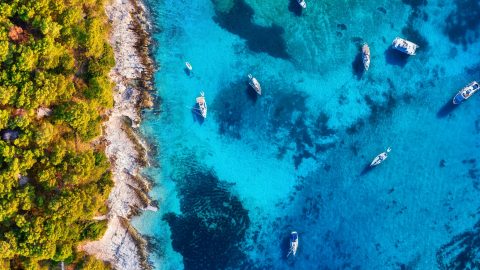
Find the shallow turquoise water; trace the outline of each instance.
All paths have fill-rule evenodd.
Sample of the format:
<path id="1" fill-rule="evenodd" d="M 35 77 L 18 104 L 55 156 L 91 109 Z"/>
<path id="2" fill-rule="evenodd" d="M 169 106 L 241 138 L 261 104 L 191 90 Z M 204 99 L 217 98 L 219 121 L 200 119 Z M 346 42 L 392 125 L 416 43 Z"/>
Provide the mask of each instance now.
<path id="1" fill-rule="evenodd" d="M 476 1 L 411 0 L 395 1 L 307 1 L 308 7 L 303 13 L 298 10 L 295 1 L 215 0 L 147 1 L 155 28 L 153 52 L 160 69 L 155 75 L 158 107 L 146 112 L 142 130 L 155 148 L 155 166 L 145 172 L 156 184 L 151 194 L 161 204 L 158 213 L 146 212 L 133 223 L 151 241 L 151 263 L 158 269 L 468 269 L 480 269 L 480 200 L 479 137 L 480 131 L 479 95 L 456 107 L 449 105 L 454 94 L 471 80 L 480 80 L 480 4 Z M 420 44 L 417 55 L 407 58 L 389 49 L 390 42 L 398 35 Z M 209 107 L 208 118 L 202 123 L 192 111 L 196 97 L 203 89 Z M 372 63 L 368 72 L 362 73 L 359 57 L 360 45 L 365 41 L 371 46 Z M 393 148 L 388 161 L 365 174 L 364 167 L 388 146 Z M 296 257 L 286 258 L 290 230 L 299 231 L 300 246 Z M 261 81 L 264 94 L 258 98 L 248 86 L 246 76 L 250 72 Z M 193 64 L 193 73 L 188 76 L 183 68 L 185 60 Z"/>

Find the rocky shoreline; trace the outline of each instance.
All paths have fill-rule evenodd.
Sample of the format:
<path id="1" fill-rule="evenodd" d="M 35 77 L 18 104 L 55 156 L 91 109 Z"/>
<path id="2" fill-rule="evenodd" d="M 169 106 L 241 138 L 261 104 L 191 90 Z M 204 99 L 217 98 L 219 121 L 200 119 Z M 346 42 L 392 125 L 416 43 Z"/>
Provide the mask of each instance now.
<path id="1" fill-rule="evenodd" d="M 143 210 L 156 210 L 148 195 L 150 183 L 141 176 L 140 170 L 148 164 L 147 149 L 146 144 L 137 134 L 136 130 L 141 120 L 141 110 L 146 107 L 154 106 L 149 93 L 152 89 L 152 78 L 154 66 L 149 54 L 150 37 L 149 32 L 150 27 L 146 18 L 146 9 L 139 0 L 111 0 L 110 4 L 105 8 L 111 26 L 110 43 L 114 50 L 115 56 L 115 66 L 111 72 L 110 77 L 115 84 L 114 95 L 115 104 L 104 127 L 104 139 L 106 143 L 106 153 L 112 164 L 111 170 L 115 184 L 110 194 L 108 201 L 109 212 L 107 216 L 108 220 L 108 228 L 102 239 L 82 245 L 80 249 L 105 261 L 109 262 L 115 269 L 130 270 L 149 269 L 147 248 L 147 243 L 137 231 L 130 225 L 130 218 Z"/>

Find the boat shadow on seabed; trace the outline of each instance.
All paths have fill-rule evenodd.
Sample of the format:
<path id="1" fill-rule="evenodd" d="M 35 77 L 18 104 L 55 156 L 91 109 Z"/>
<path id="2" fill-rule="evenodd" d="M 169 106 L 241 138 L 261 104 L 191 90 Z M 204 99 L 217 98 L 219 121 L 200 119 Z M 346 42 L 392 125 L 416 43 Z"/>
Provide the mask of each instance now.
<path id="1" fill-rule="evenodd" d="M 403 68 L 406 64 L 409 57 L 409 55 L 396 50 L 390 47 L 385 51 L 385 58 L 387 63 L 391 65 L 394 65 L 399 66 Z"/>
<path id="2" fill-rule="evenodd" d="M 258 98 L 258 94 L 255 91 L 249 84 L 248 81 L 245 86 L 246 88 L 246 90 L 245 90 L 247 94 L 248 99 L 252 101 L 253 103 L 257 103 L 256 102 Z"/>
<path id="3" fill-rule="evenodd" d="M 459 106 L 454 104 L 453 103 L 451 99 L 449 99 L 446 104 L 443 105 L 437 113 L 437 118 L 443 118 L 447 116 L 451 115 L 451 113 Z"/>
<path id="4" fill-rule="evenodd" d="M 352 67 L 353 73 L 357 78 L 357 80 L 360 80 L 364 74 L 365 72 L 365 70 L 362 58 L 362 54 L 360 51 L 356 56 L 353 62 L 352 63 Z"/>
<path id="5" fill-rule="evenodd" d="M 291 266 L 294 265 L 296 257 L 291 254 L 288 257 L 287 254 L 289 253 L 290 249 L 290 235 L 286 235 L 280 240 L 281 259 L 289 265 Z"/>
<path id="6" fill-rule="evenodd" d="M 289 3 L 288 10 L 297 16 L 301 16 L 303 11 L 303 9 L 296 0 L 290 0 Z"/>
<path id="7" fill-rule="evenodd" d="M 374 167 L 369 165 L 371 164 L 369 163 L 370 164 L 366 164 L 363 169 L 361 173 L 360 172 L 360 176 L 366 175 L 368 173 L 373 170 Z"/>
<path id="8" fill-rule="evenodd" d="M 184 71 L 187 76 L 190 76 L 194 73 L 186 67 L 185 66 Z"/>
<path id="9" fill-rule="evenodd" d="M 206 118 L 203 118 L 201 114 L 199 105 L 196 102 L 194 106 L 193 105 L 191 111 L 194 122 L 198 122 L 201 126 L 204 123 L 205 119 Z"/>

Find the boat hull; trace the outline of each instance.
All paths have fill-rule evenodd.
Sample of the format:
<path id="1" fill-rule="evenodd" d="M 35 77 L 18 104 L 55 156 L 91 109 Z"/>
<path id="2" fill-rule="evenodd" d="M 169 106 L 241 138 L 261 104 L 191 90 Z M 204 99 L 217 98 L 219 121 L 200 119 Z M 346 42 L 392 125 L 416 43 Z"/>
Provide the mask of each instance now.
<path id="1" fill-rule="evenodd" d="M 472 82 L 463 88 L 454 96 L 453 101 L 452 99 L 453 104 L 457 105 L 461 103 L 462 103 L 469 98 L 480 89 L 480 85 L 478 82 L 474 81 Z"/>
<path id="2" fill-rule="evenodd" d="M 303 0 L 297 0 L 298 4 L 304 9 L 308 6 L 307 5 L 305 1 Z"/>
<path id="3" fill-rule="evenodd" d="M 416 53 L 416 49 L 420 47 L 416 44 L 410 41 L 397 37 L 393 40 L 392 44 L 392 48 L 399 51 L 409 55 L 415 55 Z"/>
<path id="4" fill-rule="evenodd" d="M 200 115 L 205 119 L 207 116 L 207 106 L 205 98 L 203 92 L 202 92 L 200 97 L 198 97 L 196 98 L 196 102 L 198 106 L 198 110 L 200 111 Z"/>
<path id="5" fill-rule="evenodd" d="M 364 67 L 365 70 L 368 71 L 370 64 L 370 50 L 368 45 L 366 44 L 365 43 L 362 47 L 362 59 Z"/>
<path id="6" fill-rule="evenodd" d="M 296 231 L 292 231 L 290 237 L 290 253 L 294 255 L 292 256 L 295 256 L 298 248 L 299 240 L 298 233 Z"/>
<path id="7" fill-rule="evenodd" d="M 380 164 L 386 159 L 387 159 L 388 156 L 378 155 L 380 156 L 378 156 L 371 162 L 370 166 L 372 167 L 376 166 Z"/>
<path id="8" fill-rule="evenodd" d="M 262 94 L 262 90 L 260 84 L 257 79 L 252 76 L 251 74 L 248 75 L 249 81 L 249 85 L 255 90 L 258 95 L 260 95 Z"/>
<path id="9" fill-rule="evenodd" d="M 262 94 L 261 89 L 262 88 L 257 87 L 254 83 L 250 82 L 249 84 L 255 91 L 258 95 L 261 95 Z"/>
<path id="10" fill-rule="evenodd" d="M 371 162 L 370 167 L 372 167 L 376 166 L 380 164 L 388 158 L 388 154 L 391 150 L 391 148 L 389 146 L 386 151 L 381 153 L 375 157 L 373 161 Z"/>
<path id="11" fill-rule="evenodd" d="M 465 101 L 466 99 L 462 97 L 462 94 L 461 93 L 457 93 L 454 97 L 452 103 L 453 101 L 453 104 L 457 105 Z"/>
<path id="12" fill-rule="evenodd" d="M 201 115 L 205 120 L 207 116 L 207 106 L 205 102 L 203 109 L 202 107 L 200 107 L 201 113 Z"/>

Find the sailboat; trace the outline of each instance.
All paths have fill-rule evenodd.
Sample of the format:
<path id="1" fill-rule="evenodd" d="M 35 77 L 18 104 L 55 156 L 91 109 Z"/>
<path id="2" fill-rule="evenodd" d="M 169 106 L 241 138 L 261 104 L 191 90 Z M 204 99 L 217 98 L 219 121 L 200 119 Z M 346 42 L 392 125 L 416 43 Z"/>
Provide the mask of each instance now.
<path id="1" fill-rule="evenodd" d="M 201 116 L 204 118 L 206 118 L 207 114 L 207 106 L 203 90 L 201 93 L 200 91 L 200 96 L 196 98 L 196 102 L 200 111 Z"/>
<path id="2" fill-rule="evenodd" d="M 365 70 L 366 71 L 368 71 L 370 64 L 370 49 L 367 43 L 364 43 L 362 47 L 362 59 Z"/>
<path id="3" fill-rule="evenodd" d="M 249 85 L 257 92 L 257 94 L 261 95 L 262 94 L 262 90 L 260 84 L 257 79 L 250 74 L 248 74 L 249 81 Z"/>
<path id="4" fill-rule="evenodd" d="M 373 161 L 372 161 L 370 165 L 371 167 L 376 166 L 383 162 L 388 157 L 388 153 L 392 150 L 390 149 L 392 148 L 388 147 L 385 152 L 383 152 L 376 156 Z"/>
<path id="5" fill-rule="evenodd" d="M 290 249 L 288 255 L 287 253 L 287 258 L 290 254 L 294 254 L 292 255 L 295 256 L 298 248 L 299 243 L 299 239 L 298 234 L 296 231 L 292 231 L 290 237 Z"/>

